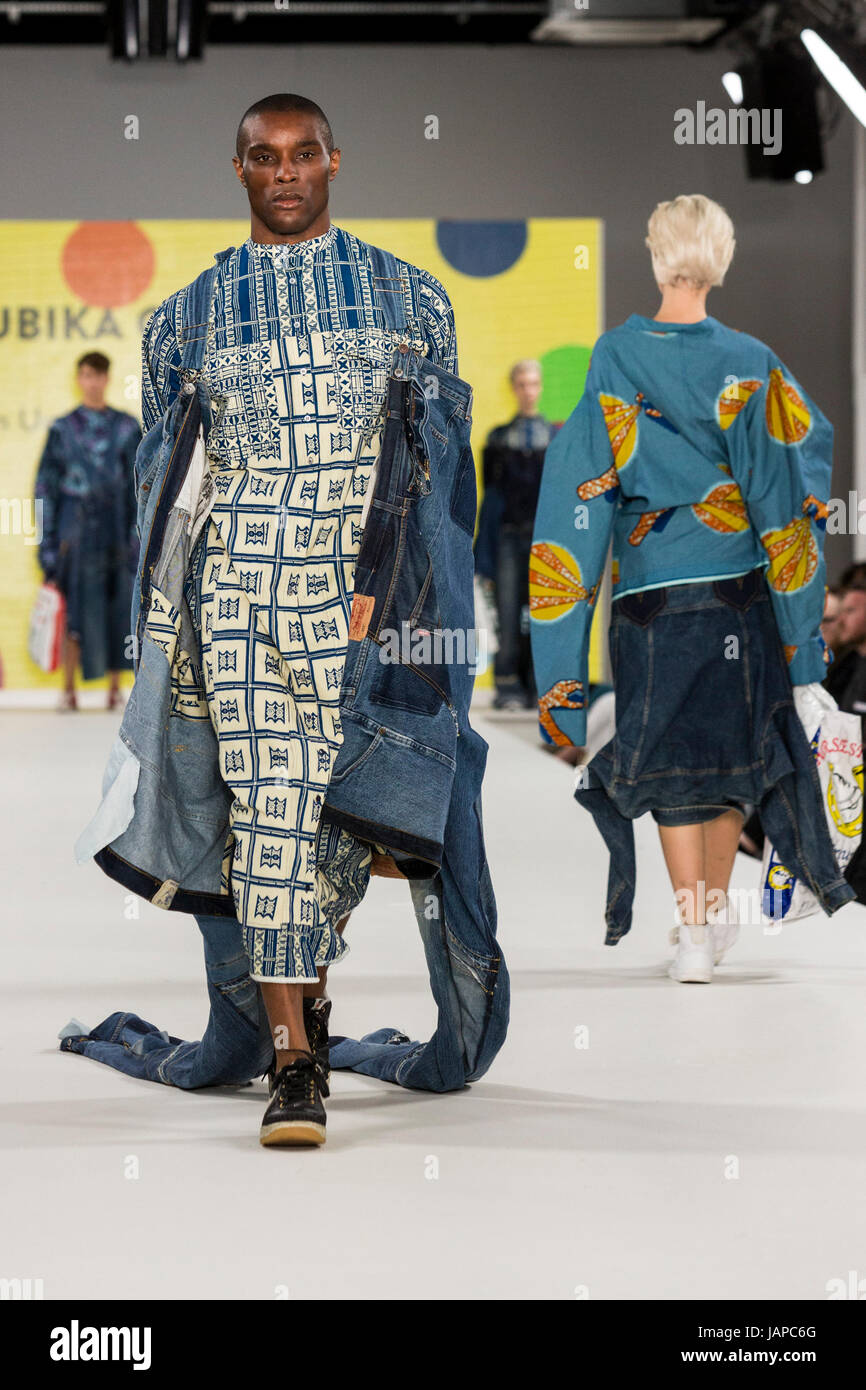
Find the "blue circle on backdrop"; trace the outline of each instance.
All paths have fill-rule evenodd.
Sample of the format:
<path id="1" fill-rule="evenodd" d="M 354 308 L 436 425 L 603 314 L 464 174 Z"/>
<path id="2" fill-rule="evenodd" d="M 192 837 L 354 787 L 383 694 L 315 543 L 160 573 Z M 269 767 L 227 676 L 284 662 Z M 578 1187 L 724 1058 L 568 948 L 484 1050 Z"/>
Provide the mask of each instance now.
<path id="1" fill-rule="evenodd" d="M 439 220 L 436 225 L 437 244 L 444 258 L 457 270 L 469 276 L 488 277 L 500 274 L 512 267 L 521 257 L 526 247 L 528 236 L 526 221 L 453 221 Z"/>

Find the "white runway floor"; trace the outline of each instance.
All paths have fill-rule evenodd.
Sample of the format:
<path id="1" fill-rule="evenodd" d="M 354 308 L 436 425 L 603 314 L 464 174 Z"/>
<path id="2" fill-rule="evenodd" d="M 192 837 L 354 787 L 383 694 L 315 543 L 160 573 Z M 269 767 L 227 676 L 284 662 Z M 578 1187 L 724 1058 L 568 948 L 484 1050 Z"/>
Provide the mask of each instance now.
<path id="1" fill-rule="evenodd" d="M 92 865 L 75 865 L 71 844 L 96 805 L 115 715 L 6 712 L 0 715 L 3 772 L 2 1017 L 2 1278 L 42 1279 L 45 1298 L 359 1298 L 825 1299 L 829 1280 L 866 1277 L 864 1199 L 866 1032 L 866 910 L 856 905 L 788 926 L 777 937 L 749 927 L 710 987 L 674 985 L 665 976 L 671 908 L 655 827 L 648 818 L 638 824 L 639 896 L 633 933 L 614 949 L 602 945 L 607 854 L 590 818 L 571 800 L 572 771 L 537 750 L 532 721 L 473 716 L 491 746 L 485 795 L 486 833 L 513 993 L 510 1037 L 486 1078 L 457 1095 L 418 1094 L 366 1078 L 334 1074 L 324 1150 L 262 1150 L 257 1135 L 265 1087 L 189 1094 L 135 1079 L 57 1049 L 56 1032 L 73 1014 L 91 1027 L 114 1009 L 131 1009 L 181 1037 L 199 1037 L 206 1013 L 199 935 L 192 919 L 142 905 L 139 920 L 125 920 L 123 892 Z M 425 1039 L 433 1027 L 426 971 L 405 884 L 378 879 L 350 926 L 351 954 L 332 974 L 333 1031 L 354 1035 L 388 1024 Z M 734 885 L 755 886 L 759 866 L 739 855 Z"/>

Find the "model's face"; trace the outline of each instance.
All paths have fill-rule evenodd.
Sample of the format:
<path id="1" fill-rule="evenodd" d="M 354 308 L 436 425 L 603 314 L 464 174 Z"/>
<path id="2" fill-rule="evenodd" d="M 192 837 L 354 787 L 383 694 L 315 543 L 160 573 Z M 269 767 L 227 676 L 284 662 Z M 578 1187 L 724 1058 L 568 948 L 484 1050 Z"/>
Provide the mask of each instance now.
<path id="1" fill-rule="evenodd" d="M 249 119 L 245 128 L 248 142 L 243 160 L 233 157 L 236 172 L 247 189 L 254 233 L 263 229 L 280 239 L 300 239 L 304 233 L 318 235 L 318 223 L 323 222 L 322 230 L 328 230 L 327 210 L 330 182 L 336 175 L 340 161 L 340 150 L 328 151 L 323 140 L 319 123 L 315 117 L 299 113 L 265 113 Z"/>
<path id="2" fill-rule="evenodd" d="M 866 642 L 866 592 L 851 590 L 843 597 L 839 614 L 837 630 L 839 641 L 846 644 Z"/>
<path id="3" fill-rule="evenodd" d="M 512 386 L 520 413 L 528 414 L 534 411 L 541 393 L 542 387 L 541 375 L 536 371 L 530 370 L 521 370 L 514 375 Z"/>
<path id="4" fill-rule="evenodd" d="M 93 366 L 84 365 L 77 370 L 77 380 L 84 404 L 93 408 L 101 408 L 103 404 L 108 380 L 108 374 L 97 371 Z"/>
<path id="5" fill-rule="evenodd" d="M 821 634 L 827 646 L 832 648 L 841 643 L 840 623 L 841 601 L 839 595 L 828 592 L 825 598 L 825 605 L 823 618 L 820 627 Z"/>

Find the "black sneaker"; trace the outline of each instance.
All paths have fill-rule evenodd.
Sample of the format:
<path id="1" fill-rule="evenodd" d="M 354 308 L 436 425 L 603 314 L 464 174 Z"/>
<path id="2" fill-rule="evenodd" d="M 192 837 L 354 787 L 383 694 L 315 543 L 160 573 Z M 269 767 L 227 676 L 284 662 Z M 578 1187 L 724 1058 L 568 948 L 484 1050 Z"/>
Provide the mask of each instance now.
<path id="1" fill-rule="evenodd" d="M 331 1000 L 327 999 L 303 997 L 303 1018 L 310 1051 L 317 1062 L 326 1084 L 330 1081 L 329 1049 L 329 1031 L 328 1027 L 331 1008 Z M 276 1071 L 275 1056 L 265 1074 L 270 1092 L 273 1088 Z"/>
<path id="2" fill-rule="evenodd" d="M 330 999 L 314 998 L 304 998 L 303 1003 L 304 1022 L 310 1050 L 317 1062 L 326 1083 L 330 1080 L 329 1050 L 329 1018 L 331 1010 L 331 1003 Z"/>
<path id="3" fill-rule="evenodd" d="M 326 1137 L 326 1111 L 321 1097 L 329 1095 L 328 1086 L 314 1057 L 308 1053 L 303 1053 L 281 1068 L 274 1078 L 270 1087 L 270 1099 L 262 1120 L 260 1131 L 260 1144 L 267 1146 L 323 1145 Z"/>

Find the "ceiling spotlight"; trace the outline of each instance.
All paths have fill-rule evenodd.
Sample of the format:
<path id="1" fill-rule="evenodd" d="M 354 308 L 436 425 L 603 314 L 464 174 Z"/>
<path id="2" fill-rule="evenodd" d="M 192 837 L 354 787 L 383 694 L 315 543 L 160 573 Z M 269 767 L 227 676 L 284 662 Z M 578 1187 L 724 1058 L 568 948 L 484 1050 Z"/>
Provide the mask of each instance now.
<path id="1" fill-rule="evenodd" d="M 106 12 L 110 51 L 113 58 L 133 62 L 141 57 L 147 46 L 147 16 L 140 10 L 137 0 L 108 0 Z"/>
<path id="2" fill-rule="evenodd" d="M 106 0 L 112 56 L 130 62 L 146 59 L 175 59 L 180 62 L 202 58 L 206 37 L 208 0 Z"/>
<path id="3" fill-rule="evenodd" d="M 730 99 L 734 105 L 741 105 L 743 98 L 743 86 L 742 79 L 739 73 L 735 71 L 728 71 L 722 77 L 722 84 Z"/>

